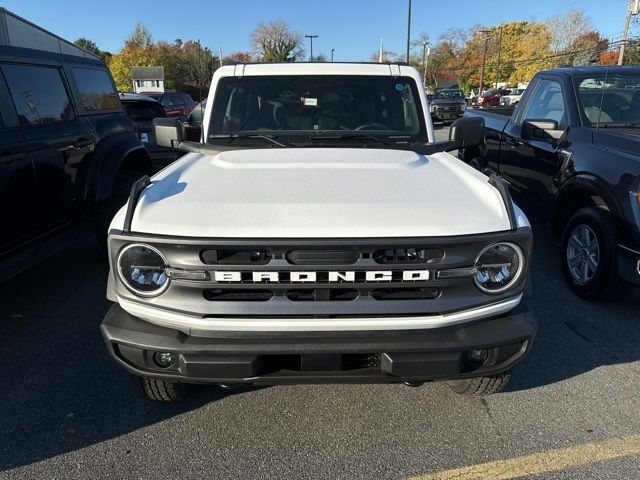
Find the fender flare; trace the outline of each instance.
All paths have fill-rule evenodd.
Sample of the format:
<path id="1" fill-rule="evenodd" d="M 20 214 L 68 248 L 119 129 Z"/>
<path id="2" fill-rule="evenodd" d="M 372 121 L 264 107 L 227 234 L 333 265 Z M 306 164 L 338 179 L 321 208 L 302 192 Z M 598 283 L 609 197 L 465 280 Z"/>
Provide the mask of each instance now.
<path id="1" fill-rule="evenodd" d="M 579 189 L 591 191 L 596 196 L 601 197 L 613 216 L 617 224 L 617 219 L 622 218 L 622 211 L 614 193 L 609 187 L 606 182 L 595 175 L 588 173 L 579 173 L 572 176 L 566 180 L 556 194 L 554 202 L 554 206 L 551 219 L 551 225 L 556 227 L 558 221 L 559 207 L 562 203 L 562 199 L 568 196 L 573 191 Z"/>
<path id="2" fill-rule="evenodd" d="M 134 132 L 123 132 L 106 138 L 99 143 L 93 153 L 91 165 L 87 177 L 85 199 L 96 201 L 104 200 L 110 196 L 116 176 L 126 158 L 132 155 L 138 155 L 143 159 L 141 167 L 142 173 L 151 174 L 152 170 L 151 160 L 146 150 Z"/>

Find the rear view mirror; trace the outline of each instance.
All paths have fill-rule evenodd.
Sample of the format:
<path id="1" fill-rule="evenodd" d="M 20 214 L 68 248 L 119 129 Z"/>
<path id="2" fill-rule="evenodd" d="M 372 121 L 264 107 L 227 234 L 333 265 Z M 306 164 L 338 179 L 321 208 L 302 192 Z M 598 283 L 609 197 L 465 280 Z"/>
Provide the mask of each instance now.
<path id="1" fill-rule="evenodd" d="M 156 142 L 158 146 L 173 148 L 178 148 L 179 144 L 184 140 L 184 127 L 177 118 L 155 118 L 153 121 L 154 131 Z"/>
<path id="2" fill-rule="evenodd" d="M 540 140 L 553 141 L 557 140 L 561 137 L 563 132 L 559 129 L 558 123 L 556 120 L 546 119 L 533 119 L 529 120 L 524 120 L 522 127 L 522 138 L 530 140 Z"/>
<path id="3" fill-rule="evenodd" d="M 450 127 L 449 138 L 452 141 L 458 142 L 460 146 L 459 148 L 478 146 L 484 143 L 485 120 L 481 117 L 470 116 L 470 117 L 465 116 L 454 121 Z"/>

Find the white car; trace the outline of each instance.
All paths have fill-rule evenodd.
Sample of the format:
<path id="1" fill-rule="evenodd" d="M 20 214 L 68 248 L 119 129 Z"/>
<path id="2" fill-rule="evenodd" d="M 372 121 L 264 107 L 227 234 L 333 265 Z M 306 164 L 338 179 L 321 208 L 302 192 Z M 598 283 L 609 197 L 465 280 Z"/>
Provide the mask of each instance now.
<path id="1" fill-rule="evenodd" d="M 234 384 L 360 383 L 403 382 L 412 385 L 444 379 L 460 394 L 486 394 L 500 390 L 509 378 L 509 369 L 529 351 L 538 325 L 522 302 L 530 261 L 532 228 L 500 179 L 483 175 L 446 152 L 483 142 L 484 120 L 461 119 L 452 124 L 450 141 L 436 142 L 420 75 L 413 67 L 390 64 L 243 64 L 218 68 L 213 76 L 203 123 L 203 143 L 185 141 L 182 126 L 174 119 L 154 120 L 157 143 L 189 152 L 150 179 L 136 183 L 128 202 L 112 220 L 109 237 L 110 269 L 107 297 L 114 303 L 100 327 L 112 357 L 140 379 L 145 394 L 153 400 L 177 400 L 187 383 Z"/>
<path id="2" fill-rule="evenodd" d="M 525 90 L 524 88 L 515 88 L 511 89 L 510 93 L 506 95 L 500 96 L 500 106 L 516 106 L 519 102 Z"/>

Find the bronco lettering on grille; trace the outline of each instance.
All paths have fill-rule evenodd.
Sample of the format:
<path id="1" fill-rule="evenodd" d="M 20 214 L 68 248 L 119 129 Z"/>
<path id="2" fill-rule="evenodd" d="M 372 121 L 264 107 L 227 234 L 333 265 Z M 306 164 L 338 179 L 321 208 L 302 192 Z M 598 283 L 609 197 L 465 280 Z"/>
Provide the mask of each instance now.
<path id="1" fill-rule="evenodd" d="M 214 280 L 220 283 L 249 282 L 260 283 L 344 283 L 367 282 L 389 282 L 393 281 L 412 282 L 428 281 L 430 277 L 429 270 L 374 270 L 369 271 L 244 271 L 215 271 L 213 275 Z"/>

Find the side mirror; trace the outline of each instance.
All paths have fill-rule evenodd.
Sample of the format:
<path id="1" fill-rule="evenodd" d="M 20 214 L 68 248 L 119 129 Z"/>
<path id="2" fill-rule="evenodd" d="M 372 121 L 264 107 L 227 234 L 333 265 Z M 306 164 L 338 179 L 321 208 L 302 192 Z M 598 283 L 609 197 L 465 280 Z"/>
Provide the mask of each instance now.
<path id="1" fill-rule="evenodd" d="M 171 148 L 177 148 L 180 142 L 181 142 L 185 139 L 184 128 L 178 119 L 174 118 L 163 118 L 156 118 L 153 120 L 154 132 L 157 145 L 159 146 Z"/>
<path id="2" fill-rule="evenodd" d="M 180 122 L 187 123 L 188 121 L 188 116 L 186 115 L 181 115 L 177 118 L 179 118 Z"/>
<path id="3" fill-rule="evenodd" d="M 559 126 L 557 120 L 545 119 L 532 119 L 528 120 L 524 120 L 522 127 L 522 138 L 530 140 L 557 141 L 562 135 L 562 131 L 558 130 Z"/>
<path id="4" fill-rule="evenodd" d="M 468 116 L 470 117 L 465 116 L 454 121 L 450 127 L 449 138 L 452 141 L 459 142 L 460 148 L 478 146 L 482 145 L 484 142 L 484 136 L 485 122 L 482 117 Z"/>

